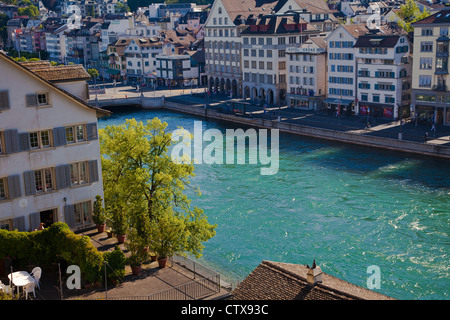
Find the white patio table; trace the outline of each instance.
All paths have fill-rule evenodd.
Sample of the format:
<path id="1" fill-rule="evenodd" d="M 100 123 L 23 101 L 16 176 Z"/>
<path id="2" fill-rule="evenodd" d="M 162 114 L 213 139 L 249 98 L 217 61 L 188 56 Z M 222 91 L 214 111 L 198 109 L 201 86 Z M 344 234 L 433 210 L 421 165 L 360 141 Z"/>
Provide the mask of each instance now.
<path id="1" fill-rule="evenodd" d="M 28 272 L 24 271 L 16 271 L 18 272 L 10 273 L 8 276 L 9 280 L 13 283 L 13 285 L 17 287 L 17 293 L 19 293 L 19 288 L 25 286 L 30 283 L 34 282 L 34 279 Z"/>

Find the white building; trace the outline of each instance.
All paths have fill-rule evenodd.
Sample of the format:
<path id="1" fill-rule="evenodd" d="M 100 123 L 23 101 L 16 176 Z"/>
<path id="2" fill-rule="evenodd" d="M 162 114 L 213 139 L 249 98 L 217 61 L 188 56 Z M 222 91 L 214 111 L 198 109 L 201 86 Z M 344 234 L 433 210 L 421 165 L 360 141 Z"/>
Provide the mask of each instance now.
<path id="1" fill-rule="evenodd" d="M 450 125 L 450 75 L 449 71 L 450 49 L 450 10 L 442 10 L 432 15 L 413 24 L 414 30 L 414 53 L 413 70 L 412 93 L 413 98 L 412 107 L 418 121 L 430 124 L 433 122 L 438 125 Z"/>
<path id="2" fill-rule="evenodd" d="M 172 54 L 172 44 L 164 47 L 163 53 L 156 56 L 157 77 L 160 82 L 164 85 L 176 86 L 181 85 L 179 86 L 197 85 L 198 83 L 199 72 L 198 67 L 193 67 L 191 61 L 190 55 Z"/>
<path id="3" fill-rule="evenodd" d="M 109 114 L 108 112 L 91 106 L 86 103 L 88 89 L 86 84 L 87 74 L 80 66 L 67 66 L 51 67 L 48 62 L 37 62 L 21 64 L 0 53 L 0 71 L 3 76 L 0 79 L 0 228 L 23 231 L 35 230 L 42 221 L 48 225 L 57 222 L 65 222 L 74 230 L 92 226 L 92 206 L 96 195 L 103 196 L 100 155 L 97 127 L 97 117 Z"/>
<path id="4" fill-rule="evenodd" d="M 124 51 L 126 58 L 126 73 L 128 81 L 140 83 L 145 82 L 152 83 L 155 78 L 156 80 L 156 69 L 157 65 L 156 56 L 163 52 L 162 43 L 158 39 L 146 38 L 137 38 L 135 39 L 131 39 L 131 41 Z"/>
<path id="5" fill-rule="evenodd" d="M 249 98 L 254 101 L 265 102 L 269 104 L 282 105 L 286 104 L 287 82 L 287 75 L 288 71 L 287 64 L 286 49 L 291 46 L 300 46 L 311 35 L 316 35 L 320 32 L 305 21 L 297 14 L 289 14 L 287 15 L 269 15 L 262 17 L 253 19 L 249 19 L 247 28 L 241 32 L 242 44 L 242 69 L 243 75 L 244 98 Z"/>
<path id="6" fill-rule="evenodd" d="M 67 57 L 68 45 L 68 40 L 66 34 L 67 28 L 67 24 L 61 25 L 55 25 L 48 29 L 45 33 L 46 49 L 50 56 L 50 60 L 58 62 L 65 62 Z"/>
<path id="7" fill-rule="evenodd" d="M 380 118 L 397 119 L 400 115 L 400 110 L 404 109 L 402 115 L 404 117 L 409 114 L 409 109 L 411 101 L 411 81 L 412 67 L 411 46 L 406 35 L 396 35 L 375 34 L 360 36 L 354 45 L 355 51 L 355 57 L 357 61 L 357 99 L 359 107 L 359 114 L 362 115 L 374 116 Z"/>
<path id="8" fill-rule="evenodd" d="M 294 108 L 309 110 L 319 111 L 323 109 L 323 101 L 326 96 L 327 70 L 327 46 L 324 37 L 311 37 L 299 47 L 287 47 L 286 51 L 287 57 L 287 105 Z"/>
<path id="9" fill-rule="evenodd" d="M 328 48 L 328 58 L 327 99 L 324 101 L 329 112 L 339 114 L 358 114 L 358 110 L 355 106 L 357 84 L 355 79 L 356 65 L 356 61 L 353 47 L 359 36 L 365 35 L 369 31 L 365 24 L 355 24 L 353 25 L 341 25 L 326 37 Z"/>

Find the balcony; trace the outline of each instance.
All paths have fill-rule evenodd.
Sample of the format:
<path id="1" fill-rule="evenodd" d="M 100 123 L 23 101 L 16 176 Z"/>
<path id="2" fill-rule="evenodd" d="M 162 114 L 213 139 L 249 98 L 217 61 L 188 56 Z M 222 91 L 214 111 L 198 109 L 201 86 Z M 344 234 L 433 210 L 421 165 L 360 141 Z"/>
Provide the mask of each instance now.
<path id="1" fill-rule="evenodd" d="M 441 91 L 446 92 L 447 90 L 447 85 L 443 84 L 439 85 L 436 85 L 432 86 L 432 90 L 435 91 Z"/>

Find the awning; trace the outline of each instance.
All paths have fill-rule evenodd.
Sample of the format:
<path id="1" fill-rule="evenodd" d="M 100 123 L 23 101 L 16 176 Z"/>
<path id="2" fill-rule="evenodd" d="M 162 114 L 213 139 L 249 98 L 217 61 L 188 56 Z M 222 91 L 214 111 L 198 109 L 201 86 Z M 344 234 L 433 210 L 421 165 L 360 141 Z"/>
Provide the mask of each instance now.
<path id="1" fill-rule="evenodd" d="M 335 98 L 328 98 L 324 100 L 324 103 L 334 104 L 338 104 L 340 103 L 342 105 L 349 105 L 354 102 L 354 100 L 350 100 Z"/>
<path id="2" fill-rule="evenodd" d="M 114 75 L 118 75 L 120 74 L 120 70 L 114 69 L 108 69 L 108 73 Z"/>

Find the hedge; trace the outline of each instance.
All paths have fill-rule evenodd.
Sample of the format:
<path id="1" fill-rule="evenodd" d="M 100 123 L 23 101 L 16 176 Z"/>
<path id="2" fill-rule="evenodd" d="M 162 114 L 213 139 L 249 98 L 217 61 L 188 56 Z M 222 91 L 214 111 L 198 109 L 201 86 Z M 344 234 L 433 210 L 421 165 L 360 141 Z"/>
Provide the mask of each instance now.
<path id="1" fill-rule="evenodd" d="M 17 270 L 25 268 L 31 265 L 37 265 L 43 267 L 49 266 L 53 263 L 64 261 L 69 265 L 76 265 L 80 267 L 82 278 L 90 282 L 95 282 L 101 280 L 104 273 L 104 263 L 105 258 L 102 252 L 99 252 L 91 242 L 88 236 L 84 236 L 78 235 L 71 231 L 67 224 L 58 222 L 41 231 L 24 232 L 0 230 L 0 259 L 7 257 L 12 258 L 12 266 Z"/>

